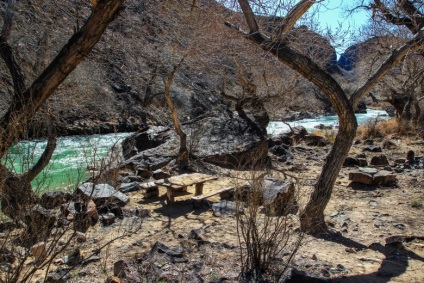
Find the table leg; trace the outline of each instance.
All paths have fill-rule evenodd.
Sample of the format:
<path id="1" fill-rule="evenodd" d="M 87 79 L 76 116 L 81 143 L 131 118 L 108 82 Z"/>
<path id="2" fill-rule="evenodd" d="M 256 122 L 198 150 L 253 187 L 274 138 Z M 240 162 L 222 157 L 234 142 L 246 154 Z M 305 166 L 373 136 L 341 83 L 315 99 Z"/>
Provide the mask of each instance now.
<path id="1" fill-rule="evenodd" d="M 187 192 L 187 186 L 183 186 L 185 187 L 182 187 L 181 191 L 183 192 Z"/>
<path id="2" fill-rule="evenodd" d="M 195 196 L 203 194 L 203 187 L 204 183 L 197 183 L 195 186 Z"/>
<path id="3" fill-rule="evenodd" d="M 174 190 L 171 188 L 167 188 L 167 203 L 168 205 L 174 203 L 175 198 L 174 197 Z"/>

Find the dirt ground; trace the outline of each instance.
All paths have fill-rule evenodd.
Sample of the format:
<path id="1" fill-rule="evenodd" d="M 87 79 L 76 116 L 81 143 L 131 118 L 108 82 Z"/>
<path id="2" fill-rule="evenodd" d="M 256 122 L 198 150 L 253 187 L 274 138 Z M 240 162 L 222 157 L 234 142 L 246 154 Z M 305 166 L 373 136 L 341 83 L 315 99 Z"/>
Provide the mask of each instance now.
<path id="1" fill-rule="evenodd" d="M 137 212 L 144 209 L 151 213 L 149 217 L 143 219 L 142 228 L 135 233 L 116 240 L 101 250 L 98 260 L 83 266 L 78 266 L 70 271 L 72 277 L 66 282 L 106 282 L 107 278 L 114 274 L 114 263 L 122 259 L 128 265 L 127 282 L 236 282 L 241 269 L 236 221 L 234 217 L 215 217 L 208 207 L 194 208 L 190 199 L 195 189 L 190 187 L 187 192 L 177 195 L 175 204 L 167 206 L 165 202 L 165 189 L 161 187 L 159 198 L 144 199 L 140 192 L 129 193 L 130 201 L 124 208 L 125 217 L 110 226 L 95 225 L 87 233 L 85 242 L 81 244 L 73 242 L 70 248 L 80 247 L 82 255 L 87 258 L 106 242 L 123 234 L 138 219 Z M 406 169 L 397 175 L 398 183 L 397 187 L 380 187 L 352 186 L 348 178 L 348 173 L 356 168 L 343 168 L 338 179 L 330 202 L 325 212 L 326 220 L 331 232 L 317 237 L 306 235 L 291 264 L 296 268 L 329 279 L 333 282 L 351 283 L 356 282 L 384 283 L 389 282 L 417 283 L 424 282 L 424 239 L 413 239 L 400 245 L 386 245 L 386 238 L 393 236 L 424 236 L 424 173 L 422 169 Z M 300 204 L 304 203 L 318 174 L 329 147 L 310 147 L 300 144 L 293 148 L 293 158 L 287 163 L 273 162 L 275 166 L 299 178 L 299 188 Z M 397 149 L 383 151 L 391 165 L 395 159 L 406 157 L 407 150 L 414 150 L 416 156 L 424 156 L 424 143 L 419 141 L 405 141 L 396 140 Z M 204 192 L 230 184 L 247 174 L 208 166 L 209 171 L 219 175 L 219 179 L 205 184 Z M 153 245 L 158 241 L 171 248 L 183 248 L 185 262 L 174 262 L 168 257 L 151 252 Z M 352 146 L 351 156 L 362 152 L 363 144 Z M 203 240 L 199 241 L 188 236 L 195 228 Z M 373 155 L 382 153 L 366 153 L 368 163 Z M 211 202 L 218 202 L 220 197 L 211 197 Z M 294 225 L 291 229 L 295 236 L 297 230 Z M 59 262 L 50 268 L 55 269 L 61 264 Z M 40 272 L 33 281 L 42 278 Z M 297 216 L 290 216 L 295 224 Z"/>

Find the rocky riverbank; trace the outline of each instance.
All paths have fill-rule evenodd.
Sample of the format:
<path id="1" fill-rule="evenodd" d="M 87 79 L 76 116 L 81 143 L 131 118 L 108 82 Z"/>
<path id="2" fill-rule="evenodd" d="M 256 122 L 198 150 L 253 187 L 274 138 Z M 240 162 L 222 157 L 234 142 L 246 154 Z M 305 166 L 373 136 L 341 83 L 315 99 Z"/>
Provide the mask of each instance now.
<path id="1" fill-rule="evenodd" d="M 149 195 L 140 183 L 146 184 L 154 180 L 175 174 L 172 163 L 167 163 L 158 171 L 124 166 L 109 177 L 116 181 L 107 184 L 110 193 L 99 195 L 87 191 L 87 185 L 78 190 L 78 195 L 92 199 L 90 221 L 65 250 L 59 254 L 51 268 L 50 278 L 56 278 L 71 266 L 72 270 L 65 278 L 70 282 L 143 282 L 147 280 L 189 282 L 237 282 L 240 269 L 238 238 L 235 218 L 211 210 L 208 205 L 198 208 L 193 207 L 191 201 L 192 189 L 177 195 L 175 205 L 166 205 L 166 190 L 162 187 L 157 187 L 157 193 Z M 424 275 L 421 268 L 424 257 L 422 232 L 424 228 L 422 215 L 424 198 L 423 140 L 393 139 L 358 139 L 353 146 L 337 181 L 332 198 L 326 210 L 326 221 L 332 232 L 318 237 L 306 236 L 291 265 L 292 280 L 306 280 L 305 276 L 316 278 L 322 282 L 420 282 Z M 295 175 L 297 182 L 296 188 L 300 207 L 305 202 L 331 144 L 324 140 L 323 144 L 311 145 L 306 142 L 308 134 L 299 129 L 294 136 L 282 135 L 271 139 L 269 157 L 277 171 L 269 171 L 269 176 L 282 179 Z M 218 179 L 205 185 L 205 192 L 235 184 L 252 176 L 249 172 L 225 168 L 204 162 L 200 159 L 191 163 L 194 170 L 216 175 Z M 77 221 L 78 210 L 67 209 L 66 221 Z M 289 218 L 292 225 L 291 232 L 296 237 L 297 216 L 292 214 Z M 389 182 L 376 181 L 376 175 L 384 171 Z M 7 223 L 2 223 L 0 238 L 4 239 L 8 232 Z M 219 203 L 219 196 L 208 198 L 208 204 Z M 127 234 L 122 233 L 136 227 L 141 222 L 141 229 Z M 113 190 L 121 190 L 126 193 L 117 195 Z M 359 173 L 366 174 L 359 178 L 351 176 Z M 107 242 L 123 235 L 118 241 Z M 97 254 L 95 250 L 104 245 Z M 282 255 L 281 260 L 280 264 L 286 259 Z"/>

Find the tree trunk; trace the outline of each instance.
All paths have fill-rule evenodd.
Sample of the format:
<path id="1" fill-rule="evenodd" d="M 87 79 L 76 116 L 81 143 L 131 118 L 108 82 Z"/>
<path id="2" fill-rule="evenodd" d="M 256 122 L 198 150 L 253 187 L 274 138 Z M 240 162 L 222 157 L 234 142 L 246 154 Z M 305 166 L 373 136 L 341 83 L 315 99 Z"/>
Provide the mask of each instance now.
<path id="1" fill-rule="evenodd" d="M 17 140 L 27 124 L 37 111 L 53 93 L 57 88 L 76 67 L 80 63 L 85 59 L 100 39 L 109 24 L 117 15 L 124 0 L 104 0 L 99 2 L 82 28 L 70 38 L 68 42 L 60 51 L 51 63 L 33 83 L 30 87 L 25 90 L 20 97 L 15 97 L 6 113 L 0 120 L 0 158 L 4 155 L 10 146 Z"/>
<path id="2" fill-rule="evenodd" d="M 309 201 L 304 210 L 300 215 L 302 231 L 313 234 L 317 234 L 326 230 L 326 226 L 324 218 L 324 211 L 330 199 L 334 185 L 346 157 L 351 147 L 356 132 L 357 124 L 356 119 L 352 121 L 349 116 L 342 119 L 340 119 L 340 127 L 336 139 L 330 152 L 326 159 L 322 170 Z"/>
<path id="3" fill-rule="evenodd" d="M 180 146 L 177 158 L 177 162 L 180 167 L 185 168 L 189 167 L 189 160 L 187 144 L 187 136 L 182 129 L 178 118 L 178 114 L 170 96 L 170 89 L 176 72 L 183 61 L 183 58 L 178 65 L 176 65 L 168 76 L 166 83 L 164 95 L 165 95 L 166 101 L 171 111 L 172 119 L 177 135 L 180 137 Z"/>

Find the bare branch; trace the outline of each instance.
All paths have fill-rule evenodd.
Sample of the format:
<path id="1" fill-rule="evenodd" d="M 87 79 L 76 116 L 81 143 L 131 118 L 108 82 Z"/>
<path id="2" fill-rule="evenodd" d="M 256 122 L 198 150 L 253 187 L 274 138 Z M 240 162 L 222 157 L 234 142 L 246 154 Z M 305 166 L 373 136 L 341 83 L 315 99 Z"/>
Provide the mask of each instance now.
<path id="1" fill-rule="evenodd" d="M 12 78 L 14 91 L 15 100 L 22 98 L 22 94 L 25 90 L 24 76 L 19 65 L 16 60 L 11 47 L 3 37 L 0 37 L 0 55 L 4 61 L 9 71 Z"/>
<path id="2" fill-rule="evenodd" d="M 402 10 L 407 13 L 410 17 L 415 18 L 420 16 L 423 17 L 423 15 L 413 4 L 410 0 L 398 0 L 399 5 Z"/>
<path id="3" fill-rule="evenodd" d="M 52 117 L 48 117 L 47 121 L 48 137 L 48 142 L 45 149 L 43 153 L 35 165 L 21 176 L 27 182 L 31 182 L 49 163 L 57 144 L 57 136 L 54 124 Z"/>
<path id="4" fill-rule="evenodd" d="M 85 59 L 99 40 L 110 22 L 116 17 L 124 0 L 100 0 L 84 25 L 79 32 L 75 33 L 50 64 L 44 71 L 23 94 L 22 99 L 14 99 L 8 111 L 0 121 L 0 158 L 6 151 L 22 132 L 24 127 L 34 114 L 53 93 L 63 81 L 75 68 L 80 63 Z"/>
<path id="5" fill-rule="evenodd" d="M 289 31 L 293 28 L 297 21 L 309 10 L 312 5 L 316 3 L 316 0 L 303 0 L 296 4 L 295 6 L 282 21 L 279 25 L 276 33 L 275 40 L 282 40 L 286 39 L 287 36 Z"/>
<path id="6" fill-rule="evenodd" d="M 248 1 L 249 0 L 238 0 L 240 6 L 242 10 L 250 30 L 249 33 L 251 34 L 255 33 L 259 31 L 259 28 L 255 18 L 255 16 Z"/>
<path id="7" fill-rule="evenodd" d="M 407 27 L 413 34 L 417 33 L 419 31 L 414 24 L 413 20 L 411 18 L 407 17 L 398 17 L 393 14 L 380 0 L 374 0 L 375 4 L 376 5 L 371 5 L 371 6 L 374 11 L 373 10 L 373 15 L 375 15 L 377 9 L 378 10 L 379 10 L 384 18 L 386 19 L 386 21 L 395 25 L 403 25 Z"/>
<path id="8" fill-rule="evenodd" d="M 350 100 L 353 106 L 357 105 L 362 97 L 372 89 L 379 80 L 387 74 L 393 66 L 402 60 L 408 53 L 411 49 L 418 48 L 423 48 L 424 38 L 424 29 L 415 35 L 413 39 L 408 42 L 398 49 L 394 51 L 376 71 L 365 83 L 365 84 L 354 92 L 351 97 Z"/>

